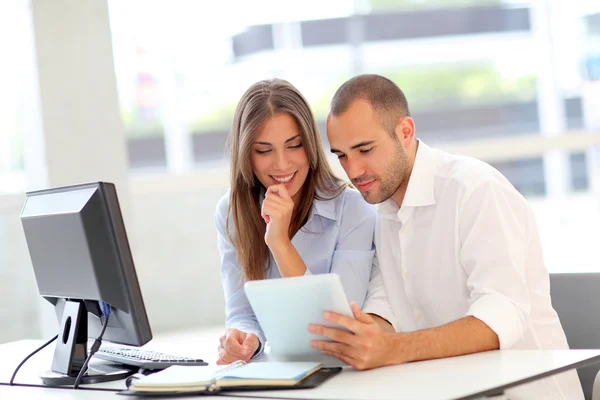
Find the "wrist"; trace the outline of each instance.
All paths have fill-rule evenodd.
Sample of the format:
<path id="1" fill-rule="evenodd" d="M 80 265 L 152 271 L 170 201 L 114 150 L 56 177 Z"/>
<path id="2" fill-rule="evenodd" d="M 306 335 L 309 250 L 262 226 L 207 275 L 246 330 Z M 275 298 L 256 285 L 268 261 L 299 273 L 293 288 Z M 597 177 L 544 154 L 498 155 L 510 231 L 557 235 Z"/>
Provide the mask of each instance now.
<path id="1" fill-rule="evenodd" d="M 284 237 L 284 238 L 279 239 L 272 241 L 271 240 L 269 244 L 268 242 L 267 244 L 269 248 L 275 257 L 280 254 L 284 254 L 289 251 L 293 247 L 290 240 L 289 239 Z"/>
<path id="2" fill-rule="evenodd" d="M 288 277 L 299 276 L 305 275 L 307 268 L 293 245 L 288 239 L 287 242 L 280 243 L 270 248 L 277 266 L 282 278 Z"/>
<path id="3" fill-rule="evenodd" d="M 390 360 L 390 365 L 396 365 L 401 364 L 412 361 L 411 357 L 409 353 L 411 350 L 406 342 L 407 334 L 403 333 L 385 333 L 389 336 L 387 353 L 391 355 Z"/>

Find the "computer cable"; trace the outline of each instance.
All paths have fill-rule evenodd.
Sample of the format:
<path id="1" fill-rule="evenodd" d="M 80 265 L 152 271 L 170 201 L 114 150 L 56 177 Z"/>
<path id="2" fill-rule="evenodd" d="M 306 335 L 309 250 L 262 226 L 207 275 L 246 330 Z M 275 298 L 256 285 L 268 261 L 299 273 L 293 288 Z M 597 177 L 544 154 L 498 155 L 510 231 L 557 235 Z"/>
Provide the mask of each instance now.
<path id="1" fill-rule="evenodd" d="M 79 386 L 83 377 L 87 371 L 89 362 L 95 353 L 97 352 L 101 345 L 104 334 L 108 325 L 110 314 L 110 307 L 107 303 L 100 301 L 99 303 L 102 313 L 104 317 L 104 323 L 101 331 L 99 335 L 95 340 L 83 365 L 73 385 L 73 389 L 78 389 Z"/>
<path id="2" fill-rule="evenodd" d="M 9 383 L 11 386 L 14 384 L 14 380 L 20 368 L 33 356 L 46 347 L 52 343 L 58 338 L 58 334 L 37 349 L 35 350 L 22 360 L 21 362 L 16 368 L 13 373 Z"/>

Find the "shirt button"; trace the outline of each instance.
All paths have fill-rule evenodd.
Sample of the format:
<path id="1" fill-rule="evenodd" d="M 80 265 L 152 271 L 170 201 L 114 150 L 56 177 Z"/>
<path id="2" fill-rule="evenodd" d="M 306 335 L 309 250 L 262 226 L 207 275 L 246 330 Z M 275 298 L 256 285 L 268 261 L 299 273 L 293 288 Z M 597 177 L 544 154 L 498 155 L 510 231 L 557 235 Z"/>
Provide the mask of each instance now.
<path id="1" fill-rule="evenodd" d="M 418 311 L 415 312 L 415 316 L 417 319 L 421 319 L 423 316 L 422 312 Z"/>
<path id="2" fill-rule="evenodd" d="M 410 277 L 410 275 L 408 271 L 406 271 L 403 273 L 403 277 L 406 279 L 409 279 Z"/>

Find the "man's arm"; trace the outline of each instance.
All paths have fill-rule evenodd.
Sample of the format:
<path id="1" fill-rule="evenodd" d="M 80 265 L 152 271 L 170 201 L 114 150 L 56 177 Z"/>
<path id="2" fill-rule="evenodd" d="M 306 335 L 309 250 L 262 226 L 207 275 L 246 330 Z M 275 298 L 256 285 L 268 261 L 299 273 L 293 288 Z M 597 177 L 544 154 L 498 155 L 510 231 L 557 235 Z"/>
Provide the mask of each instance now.
<path id="1" fill-rule="evenodd" d="M 399 361 L 394 364 L 408 362 L 449 357 L 499 349 L 499 340 L 497 334 L 482 321 L 472 316 L 468 316 L 451 322 L 442 326 L 408 333 L 400 333 L 396 335 L 392 343 L 391 353 Z"/>
<path id="2" fill-rule="evenodd" d="M 392 334 L 385 332 L 372 317 L 353 307 L 355 319 L 329 314 L 330 321 L 351 331 L 352 335 L 337 329 L 311 326 L 312 331 L 333 339 L 334 343 L 314 341 L 314 347 L 322 349 L 324 353 L 333 355 L 360 369 L 371 368 L 411 361 L 453 356 L 488 350 L 510 348 L 523 337 L 528 328 L 528 318 L 531 308 L 529 288 L 530 280 L 536 278 L 527 276 L 527 265 L 531 235 L 536 235 L 533 215 L 527 203 L 515 189 L 501 181 L 492 180 L 478 187 L 460 204 L 460 218 L 458 230 L 462 245 L 460 252 L 460 265 L 467 274 L 466 288 L 469 292 L 468 307 L 463 318 L 442 326 L 415 332 Z M 547 275 L 539 272 L 536 279 L 547 281 Z"/>
<path id="3" fill-rule="evenodd" d="M 312 346 L 319 349 L 324 353 L 338 358 L 357 369 L 368 369 L 414 361 L 456 356 L 489 350 L 499 349 L 499 343 L 498 336 L 486 324 L 474 317 L 468 316 L 439 327 L 407 333 L 392 333 L 384 330 L 379 322 L 371 316 L 360 311 L 356 304 L 351 304 L 355 319 L 331 313 L 325 313 L 324 319 L 349 330 L 351 334 L 341 330 L 320 325 L 311 325 L 308 331 L 330 338 L 334 342 L 324 341 L 312 341 Z"/>
<path id="4" fill-rule="evenodd" d="M 368 313 L 381 328 L 384 332 L 392 333 L 396 333 L 391 323 L 387 320 L 383 318 L 376 314 Z"/>

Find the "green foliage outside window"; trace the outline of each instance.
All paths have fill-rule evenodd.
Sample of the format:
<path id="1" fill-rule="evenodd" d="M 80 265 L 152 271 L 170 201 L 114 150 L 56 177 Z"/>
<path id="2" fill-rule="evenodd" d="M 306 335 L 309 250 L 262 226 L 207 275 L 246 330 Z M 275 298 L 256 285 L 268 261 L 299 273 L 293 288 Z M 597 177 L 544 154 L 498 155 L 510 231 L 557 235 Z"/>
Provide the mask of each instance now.
<path id="1" fill-rule="evenodd" d="M 487 104 L 498 104 L 510 102 L 523 102 L 536 100 L 536 83 L 535 74 L 527 74 L 514 78 L 504 77 L 492 64 L 481 64 L 451 65 L 445 64 L 403 68 L 376 72 L 393 80 L 405 92 L 412 110 L 438 108 L 447 108 L 466 107 Z M 220 104 L 198 116 L 188 127 L 193 132 L 229 131 L 233 115 L 238 99 L 231 99 L 228 103 Z M 337 88 L 351 76 L 342 74 L 325 88 L 318 97 L 308 99 L 318 122 L 324 121 L 327 115 L 330 101 Z M 130 137 L 143 136 L 162 136 L 162 127 L 159 121 L 150 121 L 144 124 L 134 121 L 134 113 L 123 113 L 124 122 Z"/>
<path id="2" fill-rule="evenodd" d="M 421 109 L 430 109 L 436 107 L 446 108 L 512 102 L 523 102 L 536 100 L 536 83 L 535 74 L 526 74 L 513 79 L 505 78 L 491 65 L 464 65 L 450 66 L 446 64 L 438 66 L 413 67 L 394 70 L 377 72 L 395 82 L 404 92 L 407 97 L 412 110 Z M 324 120 L 327 114 L 330 101 L 338 86 L 347 79 L 341 79 L 340 82 L 325 89 L 320 97 L 311 103 L 317 120 Z"/>

